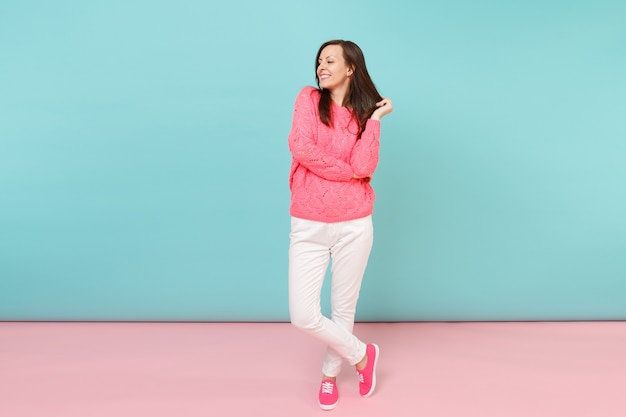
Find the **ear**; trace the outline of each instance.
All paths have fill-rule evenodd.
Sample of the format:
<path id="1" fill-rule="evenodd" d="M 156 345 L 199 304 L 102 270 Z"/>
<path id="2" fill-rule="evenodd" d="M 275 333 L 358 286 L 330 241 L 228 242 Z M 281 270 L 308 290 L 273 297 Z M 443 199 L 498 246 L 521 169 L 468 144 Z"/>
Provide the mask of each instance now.
<path id="1" fill-rule="evenodd" d="M 350 68 L 349 68 L 347 72 L 347 76 L 351 76 L 352 75 L 354 71 L 354 67 Z"/>

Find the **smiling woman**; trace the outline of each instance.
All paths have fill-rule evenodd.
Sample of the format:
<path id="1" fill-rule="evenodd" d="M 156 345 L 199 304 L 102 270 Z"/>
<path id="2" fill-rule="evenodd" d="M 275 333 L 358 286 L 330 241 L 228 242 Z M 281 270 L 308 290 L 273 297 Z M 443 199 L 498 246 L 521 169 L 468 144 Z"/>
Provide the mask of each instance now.
<path id="1" fill-rule="evenodd" d="M 339 400 L 336 381 L 343 359 L 355 366 L 360 378 L 360 393 L 364 398 L 373 394 L 376 383 L 376 365 L 380 354 L 377 344 L 365 344 L 352 333 L 359 291 L 373 241 L 372 213 L 375 197 L 370 181 L 378 163 L 379 155 L 380 119 L 392 111 L 391 101 L 379 95 L 367 71 L 363 55 L 359 47 L 351 41 L 328 41 L 319 48 L 316 61 L 316 78 L 320 88 L 304 87 L 296 100 L 289 145 L 292 155 L 290 186 L 292 194 L 290 212 L 292 216 L 289 257 L 289 300 L 291 319 L 293 325 L 316 337 L 328 346 L 322 369 L 323 376 L 319 394 L 319 404 L 322 409 L 329 410 L 335 408 Z M 320 295 L 328 263 L 332 259 L 332 285 L 331 294 L 332 314 L 330 319 L 321 314 Z"/>
<path id="2" fill-rule="evenodd" d="M 369 117 L 379 121 L 381 116 L 372 114 L 378 107 L 377 102 L 381 105 L 391 104 L 389 100 L 383 99 L 378 92 L 368 72 L 363 54 L 359 46 L 351 41 L 333 40 L 323 44 L 318 51 L 316 63 L 316 79 L 321 92 L 319 108 L 321 121 L 328 126 L 332 125 L 330 110 L 330 102 L 352 110 L 356 119 L 359 123 L 359 137 L 362 132 Z"/>

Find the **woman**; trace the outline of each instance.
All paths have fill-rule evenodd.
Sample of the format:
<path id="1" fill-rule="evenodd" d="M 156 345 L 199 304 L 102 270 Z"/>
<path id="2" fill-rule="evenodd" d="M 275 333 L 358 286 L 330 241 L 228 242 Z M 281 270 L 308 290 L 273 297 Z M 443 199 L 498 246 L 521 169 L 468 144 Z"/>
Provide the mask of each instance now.
<path id="1" fill-rule="evenodd" d="M 292 158 L 290 175 L 291 203 L 291 225 L 289 259 L 289 300 L 291 321 L 294 326 L 316 337 L 328 346 L 322 369 L 323 376 L 319 392 L 319 404 L 322 409 L 329 410 L 335 408 L 339 399 L 336 382 L 344 358 L 355 367 L 360 379 L 360 394 L 366 398 L 373 393 L 376 383 L 376 367 L 380 351 L 376 344 L 366 344 L 353 335 L 354 317 L 362 279 L 373 242 L 373 229 L 371 217 L 375 195 L 370 183 L 378 162 L 380 119 L 392 111 L 392 101 L 380 96 L 369 75 L 361 49 L 352 41 L 334 40 L 325 43 L 319 48 L 316 59 L 316 79 L 319 89 L 307 86 L 301 90 L 295 102 L 292 127 L 288 140 Z M 321 315 L 320 296 L 325 273 L 332 258 L 331 307 L 332 315 L 330 319 Z"/>

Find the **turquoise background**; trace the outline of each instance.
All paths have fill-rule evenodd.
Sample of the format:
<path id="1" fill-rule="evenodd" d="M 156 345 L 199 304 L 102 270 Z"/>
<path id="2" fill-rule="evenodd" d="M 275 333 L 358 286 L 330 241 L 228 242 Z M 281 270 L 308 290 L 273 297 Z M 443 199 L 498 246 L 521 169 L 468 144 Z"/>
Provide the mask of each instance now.
<path id="1" fill-rule="evenodd" d="M 287 321 L 288 173 L 291 158 L 286 145 L 294 99 L 301 86 L 314 84 L 313 62 L 320 43 L 335 38 L 355 40 L 365 52 L 369 70 L 381 93 L 393 99 L 395 112 L 383 120 L 381 162 L 373 183 L 378 195 L 374 216 L 376 238 L 359 303 L 358 320 L 581 320 L 626 319 L 626 5 L 620 1 L 303 1 L 284 0 L 215 2 L 194 0 L 4 1 L 0 4 L 0 320 L 112 320 Z"/>

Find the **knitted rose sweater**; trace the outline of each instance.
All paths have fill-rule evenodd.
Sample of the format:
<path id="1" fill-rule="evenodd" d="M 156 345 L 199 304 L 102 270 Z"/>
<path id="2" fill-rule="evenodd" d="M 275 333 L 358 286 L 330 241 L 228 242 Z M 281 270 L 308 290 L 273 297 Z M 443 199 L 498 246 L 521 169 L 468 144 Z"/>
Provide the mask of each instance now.
<path id="1" fill-rule="evenodd" d="M 375 197 L 374 191 L 367 180 L 361 179 L 353 179 L 353 175 L 368 176 L 373 174 L 378 163 L 379 151 L 380 121 L 369 119 L 360 139 L 357 139 L 358 123 L 352 118 L 351 111 L 334 103 L 331 107 L 333 127 L 328 127 L 321 122 L 318 113 L 319 91 L 312 87 L 305 87 L 300 92 L 295 103 L 292 126 L 288 139 L 292 160 L 289 183 L 291 191 L 290 215 L 298 218 L 329 223 L 358 219 L 372 214 Z"/>

